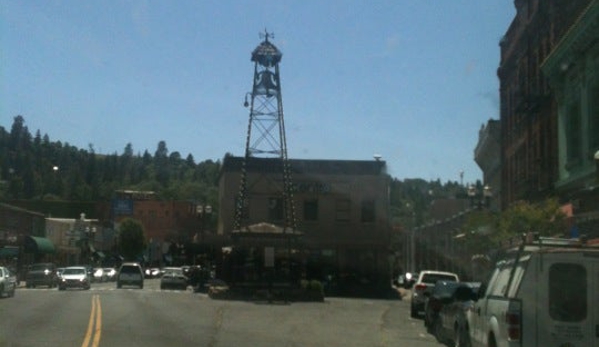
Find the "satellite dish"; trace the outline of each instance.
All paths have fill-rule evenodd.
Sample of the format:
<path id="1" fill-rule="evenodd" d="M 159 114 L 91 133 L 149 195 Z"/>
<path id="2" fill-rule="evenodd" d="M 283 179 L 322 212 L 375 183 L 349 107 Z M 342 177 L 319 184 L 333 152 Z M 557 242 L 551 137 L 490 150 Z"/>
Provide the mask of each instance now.
<path id="1" fill-rule="evenodd" d="M 381 161 L 379 160 L 383 157 L 379 154 L 374 154 L 373 156 L 376 161 Z"/>

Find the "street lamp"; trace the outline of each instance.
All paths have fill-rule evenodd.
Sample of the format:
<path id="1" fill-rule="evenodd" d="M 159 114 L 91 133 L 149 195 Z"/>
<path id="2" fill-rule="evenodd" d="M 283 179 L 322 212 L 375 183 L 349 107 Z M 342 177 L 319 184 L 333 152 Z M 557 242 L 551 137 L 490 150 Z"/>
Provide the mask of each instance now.
<path id="1" fill-rule="evenodd" d="M 488 208 L 490 205 L 490 200 L 493 195 L 491 187 L 488 185 L 482 186 L 482 191 L 478 191 L 476 187 L 473 184 L 469 185 L 467 193 L 470 200 L 471 207 L 478 207 L 476 208 L 481 209 L 484 207 Z"/>
<path id="2" fill-rule="evenodd" d="M 210 205 L 203 205 L 199 204 L 201 205 L 196 205 L 196 213 L 200 220 L 201 241 L 203 242 L 204 238 L 205 222 L 206 217 L 211 215 L 212 213 L 212 206 Z"/>
<path id="3" fill-rule="evenodd" d="M 252 93 L 248 92 L 245 95 L 245 97 L 243 106 L 247 108 L 250 104 L 248 100 L 248 95 L 252 96 Z"/>

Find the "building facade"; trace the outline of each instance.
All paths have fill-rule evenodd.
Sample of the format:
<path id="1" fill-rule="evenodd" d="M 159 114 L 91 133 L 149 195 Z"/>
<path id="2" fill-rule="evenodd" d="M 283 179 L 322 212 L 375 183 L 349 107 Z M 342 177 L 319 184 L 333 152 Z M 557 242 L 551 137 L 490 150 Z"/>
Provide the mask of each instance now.
<path id="1" fill-rule="evenodd" d="M 554 93 L 557 108 L 557 130 L 558 140 L 556 189 L 563 203 L 570 204 L 575 224 L 572 233 L 587 234 L 588 236 L 599 237 L 599 1 L 593 0 L 543 63 L 542 68 Z"/>
<path id="2" fill-rule="evenodd" d="M 495 210 L 498 209 L 498 202 L 501 201 L 501 123 L 497 120 L 490 119 L 487 123 L 482 125 L 479 134 L 478 142 L 474 151 L 474 159 L 481 170 L 483 174 L 483 185 L 488 187 L 493 197 L 488 201 L 493 205 L 489 207 Z"/>
<path id="3" fill-rule="evenodd" d="M 323 280 L 327 278 L 352 279 L 366 283 L 384 283 L 388 286 L 390 278 L 389 242 L 390 238 L 389 207 L 389 179 L 384 161 L 301 160 L 290 159 L 297 230 L 301 233 L 301 251 L 303 255 L 302 261 L 308 272 L 307 277 Z M 252 194 L 247 197 L 243 221 L 246 226 L 264 223 L 282 225 L 284 216 L 280 202 L 280 160 L 265 158 L 250 158 L 245 165 L 247 184 Z M 244 157 L 224 157 L 222 172 L 219 184 L 219 196 L 218 233 L 227 238 L 234 230 L 234 219 Z"/>
<path id="4" fill-rule="evenodd" d="M 501 57 L 497 72 L 500 82 L 500 103 L 502 182 L 501 200 L 502 210 L 517 200 L 537 201 L 555 195 L 554 185 L 558 178 L 558 142 L 557 109 L 553 92 L 540 68 L 541 64 L 549 55 L 563 36 L 590 2 L 590 0 L 571 1 L 567 0 L 514 0 L 517 12 L 509 28 L 500 43 Z"/>

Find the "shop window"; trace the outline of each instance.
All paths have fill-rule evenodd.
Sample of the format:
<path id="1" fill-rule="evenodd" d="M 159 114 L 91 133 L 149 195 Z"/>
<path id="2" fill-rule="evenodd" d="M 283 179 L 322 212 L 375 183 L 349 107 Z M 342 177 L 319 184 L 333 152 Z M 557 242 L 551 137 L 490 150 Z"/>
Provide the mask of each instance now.
<path id="1" fill-rule="evenodd" d="M 309 200 L 305 200 L 303 206 L 303 216 L 305 221 L 317 221 L 318 219 L 318 200 L 316 199 L 311 199 Z"/>
<path id="2" fill-rule="evenodd" d="M 549 270 L 549 313 L 552 319 L 564 322 L 579 322 L 587 319 L 587 309 L 588 305 L 587 298 L 587 287 L 588 285 L 586 268 L 580 264 L 562 263 L 552 264 Z"/>

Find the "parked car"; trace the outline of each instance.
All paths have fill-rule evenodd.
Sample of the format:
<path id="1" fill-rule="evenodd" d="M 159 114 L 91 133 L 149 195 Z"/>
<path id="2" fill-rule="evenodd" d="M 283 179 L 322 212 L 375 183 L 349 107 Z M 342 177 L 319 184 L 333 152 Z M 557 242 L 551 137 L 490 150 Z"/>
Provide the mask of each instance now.
<path id="1" fill-rule="evenodd" d="M 144 276 L 142 268 L 139 263 L 131 262 L 126 262 L 128 263 L 123 263 L 119 269 L 117 276 L 117 288 L 120 288 L 124 285 L 129 285 L 138 286 L 141 290 L 144 285 Z"/>
<path id="2" fill-rule="evenodd" d="M 108 267 L 107 268 L 103 268 L 103 270 L 106 275 L 106 280 L 109 281 L 116 281 L 117 269 Z"/>
<path id="3" fill-rule="evenodd" d="M 434 332 L 434 328 L 437 322 L 439 312 L 444 304 L 448 303 L 448 298 L 451 298 L 454 292 L 460 285 L 460 283 L 455 281 L 450 281 L 440 280 L 442 281 L 437 281 L 430 293 L 424 293 L 427 298 L 425 301 L 424 318 L 424 324 L 428 332 L 430 333 Z"/>
<path id="4" fill-rule="evenodd" d="M 458 282 L 460 277 L 456 274 L 451 272 L 430 270 L 419 271 L 419 275 L 412 289 L 411 298 L 411 317 L 416 318 L 420 316 L 420 313 L 424 311 L 426 299 L 432 290 L 437 281 L 453 281 Z"/>
<path id="5" fill-rule="evenodd" d="M 469 322 L 473 307 L 478 295 L 478 291 L 480 287 L 480 283 L 468 282 L 460 282 L 457 287 L 453 290 L 450 297 L 445 297 L 441 299 L 441 306 L 438 312 L 438 316 L 432 329 L 438 341 L 443 342 L 449 346 L 470 347 L 470 342 L 469 333 L 470 327 Z"/>
<path id="6" fill-rule="evenodd" d="M 26 287 L 29 288 L 33 287 L 34 288 L 39 285 L 43 285 L 53 289 L 58 283 L 58 277 L 56 271 L 57 269 L 54 263 L 38 263 L 30 265 L 30 266 L 27 272 L 25 282 L 26 280 Z"/>
<path id="7" fill-rule="evenodd" d="M 60 280 L 61 275 L 65 268 L 64 267 L 60 267 L 56 269 L 56 273 L 59 280 Z"/>
<path id="8" fill-rule="evenodd" d="M 189 278 L 183 274 L 183 268 L 172 267 L 168 267 L 164 269 L 164 273 L 161 278 L 160 287 L 162 290 L 171 288 L 185 290 L 189 283 Z"/>
<path id="9" fill-rule="evenodd" d="M 473 347 L 498 346 L 524 346 L 528 347 L 555 346 L 598 346 L 599 326 L 599 245 L 587 244 L 584 240 L 539 238 L 535 241 L 526 240 L 520 247 L 509 250 L 506 256 L 496 263 L 489 280 L 482 284 L 479 297 L 473 308 L 469 333 Z"/>
<path id="10" fill-rule="evenodd" d="M 407 272 L 406 273 L 400 274 L 397 279 L 395 283 L 396 286 L 401 287 L 407 289 L 411 288 L 415 283 L 419 273 L 415 273 Z"/>
<path id="11" fill-rule="evenodd" d="M 68 288 L 79 288 L 89 290 L 91 286 L 91 279 L 88 274 L 87 268 L 80 266 L 76 266 L 72 267 L 68 267 L 63 270 L 58 288 L 60 290 L 64 290 Z"/>
<path id="12" fill-rule="evenodd" d="M 92 280 L 95 282 L 104 282 L 107 280 L 107 276 L 103 268 L 94 268 L 93 271 L 93 275 Z"/>
<path id="13" fill-rule="evenodd" d="M 7 267 L 0 267 L 0 298 L 5 296 L 9 297 L 13 297 L 15 294 L 17 283 L 16 275 L 10 271 Z"/>
<path id="14" fill-rule="evenodd" d="M 144 277 L 149 279 L 153 278 L 157 278 L 160 277 L 161 273 L 160 268 L 146 268 Z"/>

